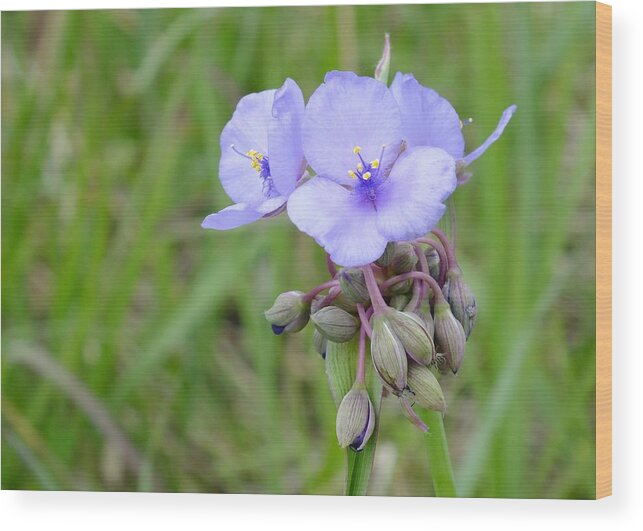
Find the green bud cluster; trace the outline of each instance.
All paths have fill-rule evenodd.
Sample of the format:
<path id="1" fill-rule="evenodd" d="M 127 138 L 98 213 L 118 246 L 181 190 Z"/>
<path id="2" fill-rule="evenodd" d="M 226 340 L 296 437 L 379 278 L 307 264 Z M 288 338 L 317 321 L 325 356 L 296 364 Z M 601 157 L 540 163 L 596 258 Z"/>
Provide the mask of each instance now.
<path id="1" fill-rule="evenodd" d="M 477 311 L 476 299 L 455 260 L 453 251 L 440 233 L 440 241 L 423 239 L 416 242 L 390 242 L 377 262 L 363 268 L 330 268 L 333 279 L 308 292 L 292 291 L 280 294 L 265 315 L 276 334 L 299 332 L 310 320 L 313 324 L 312 339 L 314 349 L 325 359 L 330 345 L 350 342 L 360 334 L 360 375 L 338 406 L 336 429 L 340 447 L 361 451 L 373 433 L 377 415 L 365 386 L 364 361 L 368 347 L 367 332 L 370 339 L 370 357 L 375 374 L 390 393 L 399 399 L 404 414 L 420 429 L 426 431 L 426 426 L 413 410 L 415 406 L 445 413 L 446 402 L 441 386 L 433 372 L 456 374 L 462 367 L 466 343 L 475 324 Z"/>

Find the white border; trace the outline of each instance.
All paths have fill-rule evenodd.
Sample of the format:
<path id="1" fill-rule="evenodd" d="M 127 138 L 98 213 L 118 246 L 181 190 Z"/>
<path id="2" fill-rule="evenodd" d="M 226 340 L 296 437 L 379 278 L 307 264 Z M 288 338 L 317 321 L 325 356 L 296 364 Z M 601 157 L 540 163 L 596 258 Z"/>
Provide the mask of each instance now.
<path id="1" fill-rule="evenodd" d="M 364 498 L 216 495 L 174 494 L 0 492 L 0 525 L 5 529 L 90 530 L 141 529 L 167 530 L 216 529 L 259 529 L 263 531 L 291 529 L 333 531 L 373 529 L 410 530 L 465 530 L 472 531 L 584 529 L 631 529 L 643 520 L 643 482 L 639 479 L 643 469 L 642 404 L 643 354 L 639 335 L 643 295 L 641 288 L 641 240 L 643 191 L 640 158 L 643 120 L 641 105 L 643 34 L 639 23 L 643 18 L 643 3 L 638 0 L 612 0 L 613 10 L 614 128 L 613 163 L 614 283 L 614 496 L 600 501 L 464 500 L 409 498 Z M 186 6 L 166 1 L 59 1 L 0 1 L 1 10 L 121 7 L 174 7 L 228 5 L 276 5 L 328 4 L 322 1 L 234 2 L 226 1 L 222 3 L 192 0 Z M 354 1 L 333 3 L 392 3 Z"/>

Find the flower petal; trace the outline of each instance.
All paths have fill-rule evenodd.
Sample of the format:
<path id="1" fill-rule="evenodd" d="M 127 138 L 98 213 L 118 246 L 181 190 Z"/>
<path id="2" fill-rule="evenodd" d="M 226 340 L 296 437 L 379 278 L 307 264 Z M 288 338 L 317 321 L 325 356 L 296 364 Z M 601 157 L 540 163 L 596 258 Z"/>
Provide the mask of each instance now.
<path id="1" fill-rule="evenodd" d="M 272 116 L 272 107 L 276 90 L 268 90 L 258 93 L 249 94 L 240 100 L 231 119 L 224 128 L 220 137 L 221 155 L 219 167 L 219 177 L 225 191 L 234 202 L 239 203 L 257 204 L 265 200 L 264 183 L 247 158 L 241 155 L 252 149 L 267 155 L 268 143 L 268 129 Z"/>
<path id="2" fill-rule="evenodd" d="M 500 120 L 493 133 L 477 148 L 472 152 L 465 156 L 463 160 L 466 166 L 470 164 L 482 155 L 502 134 L 505 128 L 508 124 L 517 108 L 515 104 L 507 108 L 503 113 Z"/>
<path id="3" fill-rule="evenodd" d="M 424 235 L 436 225 L 446 210 L 443 202 L 455 189 L 457 185 L 454 159 L 442 149 L 429 147 L 416 147 L 404 153 L 396 163 L 388 179 L 377 191 L 376 207 L 377 211 L 377 225 L 379 232 L 391 241 L 410 240 Z"/>
<path id="4" fill-rule="evenodd" d="M 403 137 L 409 147 L 424 146 L 437 147 L 444 150 L 456 159 L 462 158 L 464 151 L 464 139 L 462 134 L 460 120 L 455 110 L 449 102 L 432 89 L 423 86 L 416 80 L 412 74 L 403 74 L 398 71 L 391 86 L 391 90 L 399 105 L 402 117 L 403 131 Z"/>
<path id="5" fill-rule="evenodd" d="M 385 84 L 368 77 L 359 77 L 351 72 L 340 72 L 334 71 L 327 74 L 324 83 L 318 87 L 309 100 L 306 110 L 303 128 L 303 142 L 306 159 L 315 171 L 339 183 L 350 184 L 351 180 L 346 172 L 355 168 L 359 161 L 352 149 L 359 145 L 362 149 L 362 155 L 367 162 L 380 157 L 382 146 L 387 146 L 381 166 L 385 168 L 392 163 L 398 153 L 401 142 L 401 116 L 395 99 Z"/>
<path id="6" fill-rule="evenodd" d="M 287 198 L 283 196 L 277 196 L 275 197 L 267 198 L 260 204 L 254 206 L 254 209 L 261 213 L 263 215 L 269 215 L 273 214 L 283 206 L 286 202 Z"/>
<path id="7" fill-rule="evenodd" d="M 341 266 L 352 267 L 370 263 L 380 257 L 384 251 L 387 241 L 377 230 L 376 215 L 372 202 L 362 200 L 359 195 L 322 176 L 317 176 L 295 190 L 289 198 L 287 206 L 289 217 L 298 228 L 314 238 L 330 255 L 333 262 Z"/>
<path id="8" fill-rule="evenodd" d="M 255 221 L 262 217 L 262 213 L 243 203 L 238 203 L 225 208 L 218 212 L 208 215 L 201 224 L 202 228 L 221 230 L 225 230 L 235 228 Z"/>
<path id="9" fill-rule="evenodd" d="M 292 79 L 288 78 L 275 94 L 272 109 L 272 118 L 270 122 L 268 136 L 268 153 L 271 176 L 276 190 L 282 195 L 287 197 L 295 188 L 296 184 L 303 172 L 303 151 L 301 133 L 305 107 L 303 95 L 300 88 Z"/>

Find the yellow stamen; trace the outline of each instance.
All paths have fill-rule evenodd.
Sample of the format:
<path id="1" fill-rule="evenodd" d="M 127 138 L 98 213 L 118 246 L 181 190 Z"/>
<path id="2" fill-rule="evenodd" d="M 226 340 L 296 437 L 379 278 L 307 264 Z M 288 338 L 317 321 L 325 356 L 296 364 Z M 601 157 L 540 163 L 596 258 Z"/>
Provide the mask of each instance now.
<path id="1" fill-rule="evenodd" d="M 365 172 L 362 177 L 365 180 L 369 180 L 371 177 L 371 173 L 369 172 Z"/>
<path id="2" fill-rule="evenodd" d="M 359 146 L 355 146 L 353 149 L 354 154 L 359 154 L 361 151 L 361 147 Z"/>
<path id="3" fill-rule="evenodd" d="M 360 163 L 358 163 L 357 168 L 360 173 L 363 169 L 363 165 Z"/>
<path id="4" fill-rule="evenodd" d="M 376 169 L 379 167 L 379 159 L 374 159 L 370 164 L 371 168 Z"/>
<path id="5" fill-rule="evenodd" d="M 354 171 L 353 170 L 349 170 L 348 172 L 349 176 L 353 179 L 356 179 L 357 177 Z"/>
<path id="6" fill-rule="evenodd" d="M 251 166 L 255 171 L 260 172 L 262 168 L 261 167 L 261 162 L 264 158 L 263 154 L 253 149 L 246 152 L 246 154 L 251 160 Z"/>

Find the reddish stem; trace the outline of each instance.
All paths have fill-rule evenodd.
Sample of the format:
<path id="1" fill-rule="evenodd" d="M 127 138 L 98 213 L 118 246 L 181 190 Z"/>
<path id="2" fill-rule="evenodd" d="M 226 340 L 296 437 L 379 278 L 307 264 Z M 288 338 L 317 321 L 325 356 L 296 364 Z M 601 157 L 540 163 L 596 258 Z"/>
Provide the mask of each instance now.
<path id="1" fill-rule="evenodd" d="M 325 290 L 339 285 L 339 282 L 336 280 L 330 280 L 317 286 L 304 295 L 303 298 L 304 302 L 309 302 L 313 300 L 319 293 Z"/>
<path id="2" fill-rule="evenodd" d="M 356 382 L 364 384 L 365 380 L 365 363 L 366 341 L 366 331 L 363 325 L 360 329 L 359 344 L 358 357 L 358 361 L 356 377 Z"/>
<path id="3" fill-rule="evenodd" d="M 440 241 L 444 247 L 447 257 L 448 266 L 449 268 L 457 266 L 457 262 L 454 251 L 447 238 L 444 232 L 436 228 L 431 231 Z"/>
<path id="4" fill-rule="evenodd" d="M 388 307 L 382 295 L 376 280 L 371 265 L 362 267 L 363 270 L 366 284 L 372 304 L 373 309 L 376 314 L 384 312 Z"/>
<path id="5" fill-rule="evenodd" d="M 362 304 L 357 304 L 357 308 L 362 327 L 370 339 L 372 336 L 372 329 L 369 322 L 369 317 Z"/>
<path id="6" fill-rule="evenodd" d="M 331 288 L 328 294 L 320 301 L 319 305 L 319 309 L 328 306 L 333 303 L 334 300 L 341 294 L 341 290 L 338 286 L 334 286 L 336 287 Z"/>
<path id="7" fill-rule="evenodd" d="M 427 259 L 422 248 L 418 244 L 414 244 L 414 248 L 420 264 L 420 270 L 426 274 L 430 274 L 430 271 Z M 424 283 L 420 280 L 416 278 L 416 284 L 420 283 L 419 290 L 419 299 L 416 303 L 415 308 L 416 310 L 420 304 L 420 300 L 424 298 L 425 294 L 425 287 Z"/>
<path id="8" fill-rule="evenodd" d="M 446 274 L 448 266 L 447 259 L 443 245 L 438 241 L 433 240 L 429 238 L 418 238 L 416 242 L 426 244 L 430 246 L 438 253 L 439 259 L 439 265 L 440 269 L 438 277 L 438 284 L 443 285 L 446 279 Z"/>

